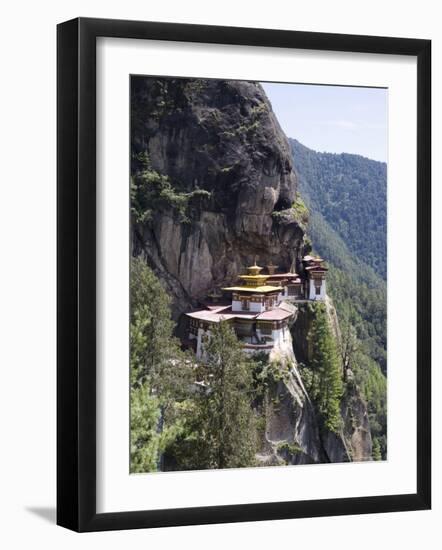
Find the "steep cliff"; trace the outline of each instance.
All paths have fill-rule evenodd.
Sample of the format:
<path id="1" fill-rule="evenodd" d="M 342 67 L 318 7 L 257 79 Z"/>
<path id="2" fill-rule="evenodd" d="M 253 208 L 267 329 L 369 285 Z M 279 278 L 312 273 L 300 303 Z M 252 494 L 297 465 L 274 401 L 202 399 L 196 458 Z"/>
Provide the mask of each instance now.
<path id="1" fill-rule="evenodd" d="M 321 445 L 327 459 L 332 462 L 341 462 L 349 460 L 356 460 L 360 461 L 371 460 L 372 452 L 372 442 L 367 411 L 367 406 L 358 389 L 346 372 L 342 371 L 342 377 L 344 381 L 340 410 L 342 425 L 337 433 L 321 430 L 320 435 Z M 316 314 L 316 307 L 312 304 L 301 304 L 299 308 L 296 322 L 292 327 L 293 349 L 298 362 L 302 365 L 308 366 L 311 361 L 311 345 L 309 341 L 309 336 Z M 330 328 L 339 350 L 341 341 L 341 335 L 338 317 L 331 299 L 327 296 L 325 303 L 325 308 Z"/>
<path id="2" fill-rule="evenodd" d="M 259 411 L 265 419 L 265 427 L 261 435 L 261 446 L 258 458 L 262 465 L 295 464 L 359 461 L 371 460 L 372 452 L 372 443 L 366 404 L 362 398 L 358 389 L 351 380 L 346 381 L 340 407 L 341 427 L 335 432 L 324 429 L 318 410 L 303 382 L 303 373 L 311 360 L 311 352 L 309 348 L 309 334 L 316 315 L 316 307 L 303 303 L 299 308 L 296 320 L 291 327 L 293 352 L 276 359 L 273 368 L 273 377 L 268 385 L 264 399 Z M 327 297 L 326 309 L 329 324 L 337 343 L 340 338 L 339 322 L 332 301 Z"/>
<path id="3" fill-rule="evenodd" d="M 133 250 L 136 255 L 142 254 L 160 277 L 173 297 L 175 317 L 215 287 L 234 281 L 241 270 L 257 256 L 262 266 L 271 261 L 287 269 L 295 265 L 303 252 L 303 232 L 291 207 L 295 199 L 297 187 L 289 146 L 261 86 L 250 82 L 132 77 L 131 88 L 132 183 L 135 200 L 142 204 L 146 186 L 159 174 L 166 177 L 158 187 L 155 208 L 148 217 L 133 217 Z M 283 210 L 283 215 L 273 215 Z"/>

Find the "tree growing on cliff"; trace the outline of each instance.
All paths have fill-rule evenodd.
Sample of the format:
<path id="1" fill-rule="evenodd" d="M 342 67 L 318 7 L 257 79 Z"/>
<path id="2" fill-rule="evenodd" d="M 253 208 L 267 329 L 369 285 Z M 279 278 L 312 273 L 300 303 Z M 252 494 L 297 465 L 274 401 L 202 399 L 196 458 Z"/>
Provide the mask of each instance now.
<path id="1" fill-rule="evenodd" d="M 188 396 L 191 377 L 191 365 L 180 349 L 178 341 L 172 336 L 174 324 L 170 316 L 170 300 L 156 277 L 141 258 L 131 260 L 130 295 L 131 299 L 130 348 L 131 406 L 131 471 L 136 472 L 152 471 L 157 469 L 162 451 L 180 432 L 182 424 L 177 404 Z"/>
<path id="2" fill-rule="evenodd" d="M 341 425 L 340 403 L 343 392 L 343 383 L 336 342 L 332 334 L 324 304 L 315 304 L 315 316 L 308 336 L 311 352 L 312 380 L 310 392 L 323 421 L 324 427 L 330 431 L 337 432 Z"/>
<path id="3" fill-rule="evenodd" d="M 363 353 L 358 352 L 353 363 L 353 367 L 355 381 L 360 390 L 362 395 L 367 403 L 367 408 L 370 426 L 371 435 L 373 440 L 373 457 L 380 455 L 384 461 L 387 457 L 387 380 L 378 365 Z"/>
<path id="4" fill-rule="evenodd" d="M 197 415 L 197 430 L 200 441 L 199 458 L 207 468 L 227 468 L 253 466 L 255 462 L 256 438 L 255 420 L 251 404 L 253 396 L 253 381 L 250 363 L 246 359 L 233 329 L 224 321 L 213 328 L 211 336 L 206 345 L 207 360 L 205 370 L 205 375 L 208 382 L 208 390 L 200 398 Z"/>
<path id="5" fill-rule="evenodd" d="M 373 460 L 378 461 L 382 460 L 382 457 L 380 444 L 378 439 L 376 437 L 373 441 L 372 456 Z"/>
<path id="6" fill-rule="evenodd" d="M 163 401 L 170 396 L 174 400 L 182 391 L 186 390 L 192 374 L 190 362 L 181 350 L 179 340 L 172 335 L 175 325 L 171 317 L 170 307 L 171 301 L 161 284 L 152 271 L 141 258 L 133 258 L 131 264 L 130 288 L 131 306 L 130 345 L 131 359 L 131 378 L 132 386 L 147 381 L 152 391 L 159 395 Z"/>

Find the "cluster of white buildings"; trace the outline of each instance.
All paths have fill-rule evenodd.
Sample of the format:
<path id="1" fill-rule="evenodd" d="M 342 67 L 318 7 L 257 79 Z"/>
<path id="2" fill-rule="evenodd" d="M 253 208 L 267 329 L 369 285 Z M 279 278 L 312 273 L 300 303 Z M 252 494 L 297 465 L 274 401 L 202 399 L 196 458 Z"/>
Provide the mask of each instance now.
<path id="1" fill-rule="evenodd" d="M 252 353 L 260 351 L 270 353 L 274 350 L 283 349 L 291 342 L 289 325 L 296 319 L 296 302 L 311 300 L 324 300 L 326 295 L 326 269 L 321 258 L 306 255 L 302 261 L 302 277 L 293 272 L 278 273 L 275 265 L 267 265 L 267 273 L 261 273 L 264 269 L 256 264 L 247 268 L 247 273 L 239 277 L 240 281 L 237 286 L 222 288 L 224 294 L 212 293 L 211 300 L 203 308 L 186 314 L 189 320 L 189 334 L 186 342 L 189 347 L 193 348 L 198 359 L 204 358 L 204 341 L 210 334 L 211 326 L 221 322 L 228 322 L 233 328 L 245 351 Z M 223 295 L 229 295 L 229 300 L 223 303 Z"/>

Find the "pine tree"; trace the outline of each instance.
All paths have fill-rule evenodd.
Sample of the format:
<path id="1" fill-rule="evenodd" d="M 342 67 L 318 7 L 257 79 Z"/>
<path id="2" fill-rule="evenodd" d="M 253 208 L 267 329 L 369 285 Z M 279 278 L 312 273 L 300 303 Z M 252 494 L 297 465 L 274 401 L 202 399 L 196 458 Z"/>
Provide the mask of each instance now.
<path id="1" fill-rule="evenodd" d="M 213 327 L 210 338 L 206 343 L 207 358 L 205 372 L 208 388 L 200 398 L 198 409 L 197 430 L 199 442 L 199 459 L 206 468 L 227 468 L 253 466 L 255 462 L 256 440 L 255 418 L 251 407 L 253 387 L 251 367 L 244 354 L 232 328 L 224 321 Z"/>
<path id="2" fill-rule="evenodd" d="M 158 378 L 163 366 L 169 364 L 170 358 L 177 354 L 178 344 L 172 337 L 174 325 L 170 315 L 170 299 L 152 271 L 141 258 L 134 258 L 131 263 L 130 284 L 131 312 L 131 329 L 130 333 L 131 361 L 134 379 L 139 382 L 147 379 Z"/>
<path id="3" fill-rule="evenodd" d="M 170 315 L 170 299 L 154 274 L 142 259 L 138 258 L 131 261 L 130 292 L 131 304 L 130 347 L 131 391 L 131 471 L 136 472 L 154 471 L 158 468 L 161 453 L 180 433 L 183 427 L 183 420 L 180 414 L 179 403 L 189 395 L 192 372 L 191 364 L 180 350 L 178 340 L 173 337 L 174 324 Z"/>
<path id="4" fill-rule="evenodd" d="M 372 452 L 372 456 L 373 460 L 378 461 L 382 460 L 382 457 L 380 444 L 377 438 L 374 438 L 373 441 Z"/>
<path id="5" fill-rule="evenodd" d="M 331 331 L 324 304 L 316 304 L 315 315 L 310 332 L 308 337 L 311 351 L 311 363 L 313 375 L 312 392 L 316 406 L 323 420 L 324 427 L 330 431 L 337 432 L 341 425 L 340 402 L 343 392 L 343 384 L 336 343 Z"/>
<path id="6" fill-rule="evenodd" d="M 141 258 L 132 259 L 130 280 L 131 312 L 130 346 L 131 354 L 131 377 L 132 385 L 148 381 L 152 391 L 159 395 L 163 403 L 169 396 L 173 401 L 181 394 L 185 397 L 193 375 L 189 358 L 181 351 L 179 340 L 173 336 L 175 325 L 171 317 L 170 305 L 172 301 L 152 271 Z"/>
<path id="7" fill-rule="evenodd" d="M 161 400 L 153 395 L 147 383 L 143 383 L 131 389 L 131 463 L 130 467 L 131 473 L 138 473 L 149 472 L 158 470 L 162 454 L 168 446 L 172 444 L 182 432 L 184 419 L 175 418 L 173 422 L 165 422 L 163 409 L 160 405 Z"/>
<path id="8" fill-rule="evenodd" d="M 160 437 L 157 429 L 160 416 L 160 410 L 158 400 L 151 395 L 149 386 L 145 383 L 131 389 L 131 462 L 130 467 L 131 473 L 136 473 L 154 471 L 157 469 L 159 454 L 159 447 Z"/>

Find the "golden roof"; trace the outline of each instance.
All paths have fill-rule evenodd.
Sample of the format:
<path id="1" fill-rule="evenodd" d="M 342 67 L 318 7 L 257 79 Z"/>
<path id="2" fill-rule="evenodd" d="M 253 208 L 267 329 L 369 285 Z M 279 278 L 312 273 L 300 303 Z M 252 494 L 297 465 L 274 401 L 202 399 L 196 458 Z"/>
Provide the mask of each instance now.
<path id="1" fill-rule="evenodd" d="M 248 287 L 252 287 L 254 288 L 264 286 L 267 279 L 269 275 L 261 275 L 262 267 L 256 264 L 256 257 L 254 265 L 247 267 L 247 274 L 238 276 L 244 282 L 246 286 L 244 288 Z"/>
<path id="2" fill-rule="evenodd" d="M 227 287 L 222 289 L 228 291 L 245 292 L 265 293 L 272 292 L 281 292 L 281 287 L 266 285 L 259 286 L 245 286 Z"/>
<path id="3" fill-rule="evenodd" d="M 247 267 L 248 275 L 249 276 L 259 276 L 259 274 L 262 270 L 263 268 L 257 265 L 256 262 L 256 256 L 254 265 Z M 244 277 L 246 276 L 242 276 L 240 277 Z"/>
<path id="4" fill-rule="evenodd" d="M 241 275 L 239 278 L 245 282 L 247 286 L 255 287 L 258 286 L 264 285 L 269 276 L 266 275 Z"/>
<path id="5" fill-rule="evenodd" d="M 280 292 L 282 287 L 273 285 L 266 285 L 266 281 L 271 277 L 270 274 L 261 275 L 260 273 L 263 268 L 257 265 L 255 260 L 254 265 L 247 267 L 247 274 L 238 276 L 245 285 L 240 286 L 226 287 L 221 290 L 243 292 L 251 293 L 249 292 L 259 293 Z"/>

